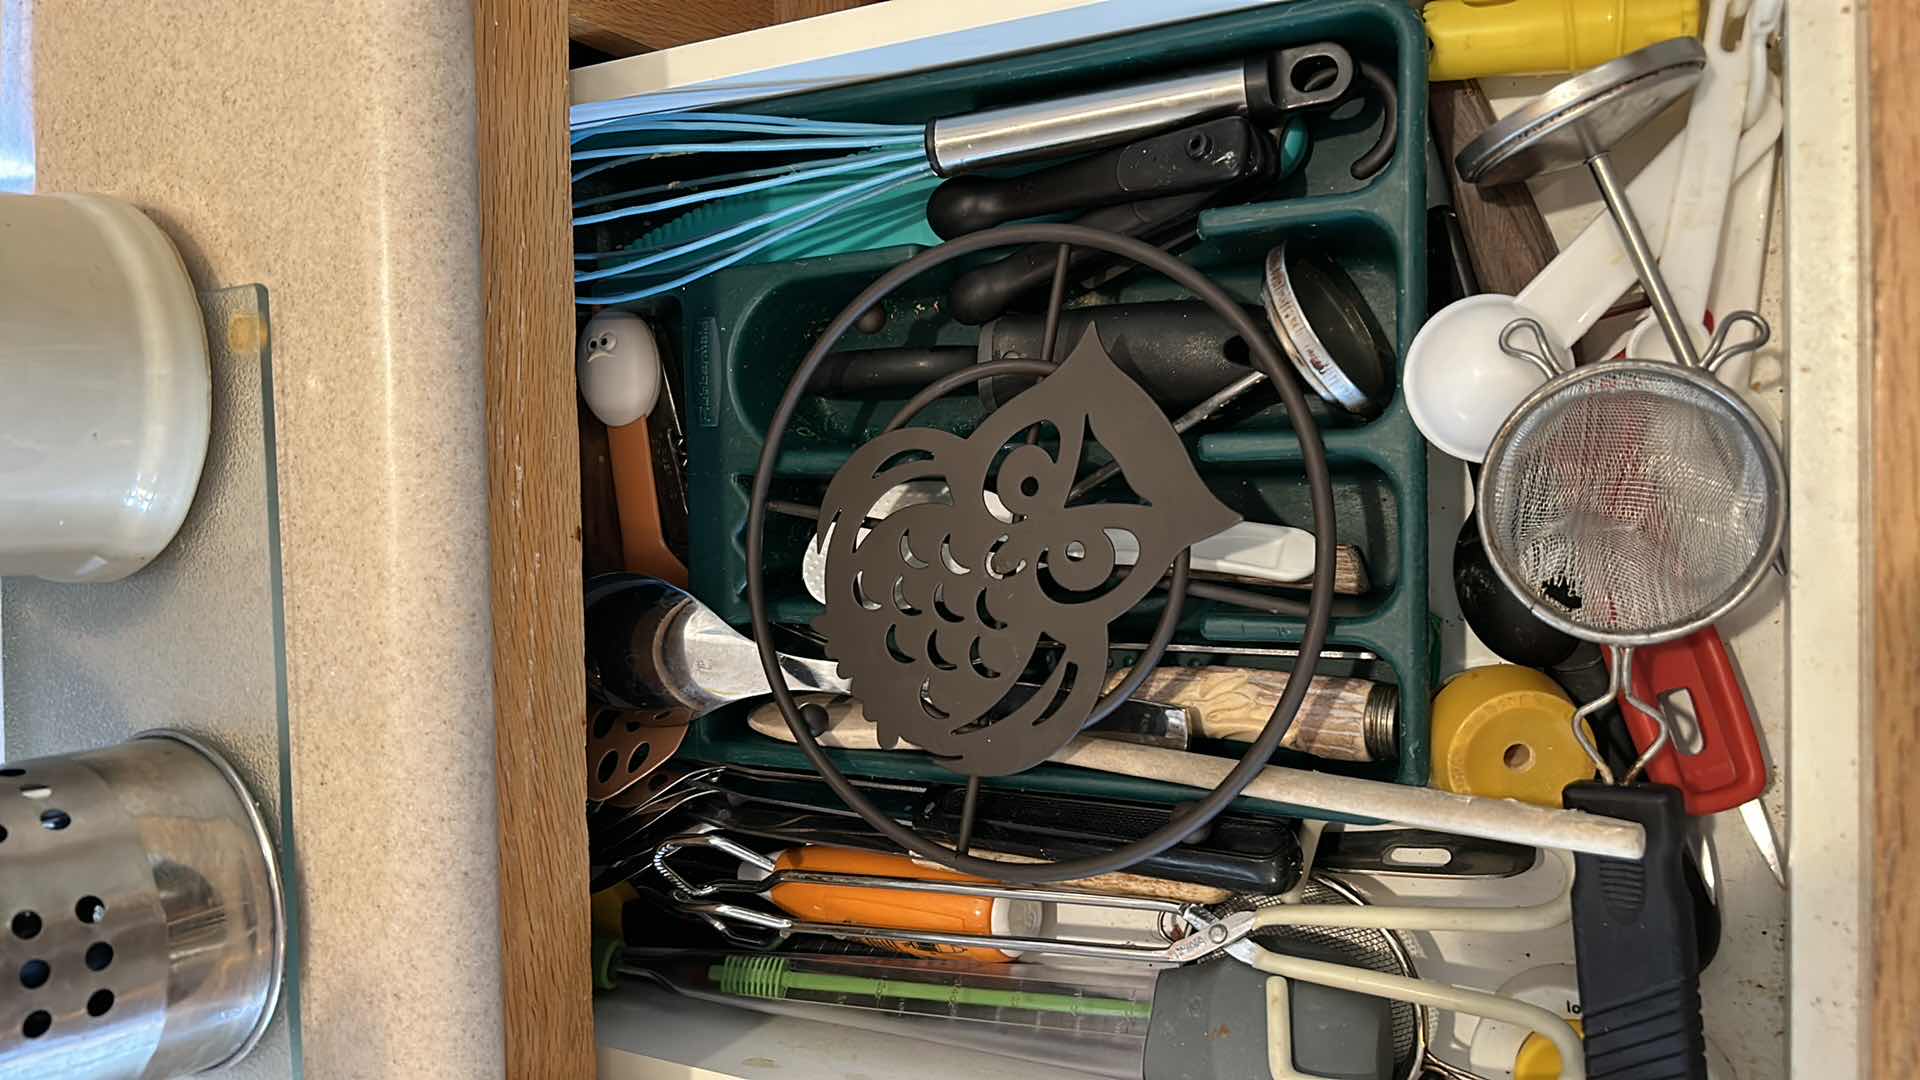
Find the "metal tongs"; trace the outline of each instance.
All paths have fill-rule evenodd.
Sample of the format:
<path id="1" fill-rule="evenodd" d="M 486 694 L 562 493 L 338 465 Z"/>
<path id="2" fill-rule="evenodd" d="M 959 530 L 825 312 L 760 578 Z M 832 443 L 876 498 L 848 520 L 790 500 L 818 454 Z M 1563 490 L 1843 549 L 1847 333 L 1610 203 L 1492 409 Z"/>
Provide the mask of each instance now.
<path id="1" fill-rule="evenodd" d="M 1559 1049 L 1566 1078 L 1585 1080 L 1581 1039 L 1563 1019 L 1544 1009 L 1497 994 L 1275 952 L 1251 939 L 1254 931 L 1282 926 L 1360 927 L 1373 929 L 1526 932 L 1562 925 L 1572 917 L 1566 888 L 1545 903 L 1509 909 L 1288 904 L 1220 915 L 1198 904 L 1158 899 L 1019 887 L 987 882 L 953 882 L 777 869 L 775 861 L 712 830 L 668 837 L 655 851 L 652 866 L 673 886 L 672 901 L 734 942 L 769 949 L 797 934 L 848 940 L 881 938 L 908 942 L 1169 965 L 1198 962 L 1222 953 L 1270 975 L 1506 1021 L 1539 1033 Z M 803 921 L 730 902 L 722 898 L 761 895 L 780 885 L 838 886 L 1090 906 L 1160 913 L 1166 946 L 1139 946 L 1058 938 L 957 933 Z M 716 851 L 767 872 L 760 881 L 724 880 L 696 886 L 671 867 L 669 859 L 689 847 Z M 1569 886 L 1573 875 L 1572 856 L 1549 848 L 1564 866 Z M 757 936 L 743 932 L 747 927 L 765 932 Z"/>
<path id="2" fill-rule="evenodd" d="M 796 933 L 850 940 L 882 938 L 909 942 L 1165 964 L 1187 963 L 1218 952 L 1222 946 L 1194 937 L 1190 930 L 1216 922 L 1200 905 L 1159 899 L 1020 887 L 987 882 L 957 882 L 777 869 L 775 861 L 715 831 L 700 831 L 667 838 L 655 851 L 652 867 L 673 886 L 672 899 L 683 911 L 698 917 L 731 940 L 772 948 Z M 1166 947 L 1136 946 L 1058 938 L 956 933 L 803 921 L 726 901 L 719 898 L 762 895 L 784 884 L 876 889 L 1075 905 L 1155 913 L 1182 929 Z M 759 880 L 723 880 L 697 886 L 672 868 L 667 860 L 685 848 L 709 848 L 768 873 Z M 756 939 L 738 932 L 744 926 L 771 932 Z"/>

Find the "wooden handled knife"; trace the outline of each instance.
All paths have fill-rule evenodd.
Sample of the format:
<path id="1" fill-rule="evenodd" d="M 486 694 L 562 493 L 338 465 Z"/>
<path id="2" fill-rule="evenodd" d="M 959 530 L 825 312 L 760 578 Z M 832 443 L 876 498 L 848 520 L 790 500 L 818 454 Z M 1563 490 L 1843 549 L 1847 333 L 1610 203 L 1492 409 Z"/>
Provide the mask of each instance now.
<path id="1" fill-rule="evenodd" d="M 1133 703 L 1152 702 L 1184 713 L 1185 728 L 1170 738 L 1141 739 L 1139 716 L 1124 718 L 1116 728 L 1111 716 L 1086 734 L 1185 749 L 1189 736 L 1247 742 L 1256 740 L 1288 684 L 1287 672 L 1220 666 L 1192 667 L 1170 666 L 1156 669 L 1135 692 Z M 1389 759 L 1397 754 L 1398 687 L 1360 678 L 1315 676 L 1291 726 L 1281 740 L 1281 747 L 1330 759 L 1362 762 Z M 880 749 L 876 728 L 857 699 L 847 695 L 806 694 L 799 700 L 823 705 L 829 718 L 826 731 L 818 736 L 823 746 L 846 749 Z M 791 743 L 793 737 L 775 703 L 767 702 L 750 714 L 749 725 L 762 734 Z M 1109 690 L 1125 677 L 1125 670 L 1110 675 Z M 902 742 L 896 748 L 915 749 Z"/>

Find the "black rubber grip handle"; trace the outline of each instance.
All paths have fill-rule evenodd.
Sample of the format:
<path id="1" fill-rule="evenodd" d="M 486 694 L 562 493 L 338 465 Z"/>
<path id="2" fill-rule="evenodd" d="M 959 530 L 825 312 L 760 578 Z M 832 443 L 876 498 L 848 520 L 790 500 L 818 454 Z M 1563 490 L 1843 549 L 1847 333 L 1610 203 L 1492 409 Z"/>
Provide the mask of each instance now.
<path id="1" fill-rule="evenodd" d="M 1184 411 L 1249 373 L 1245 345 L 1231 325 L 1202 302 L 1168 301 L 1072 308 L 1062 312 L 1054 355 L 1061 359 L 1091 324 L 1118 365 L 1166 408 Z M 937 377 L 980 360 L 1037 359 L 1045 355 L 1045 316 L 1021 314 L 999 317 L 980 329 L 980 347 L 891 348 L 830 353 L 808 385 L 810 393 L 855 398 L 908 396 Z M 996 408 L 1034 383 L 1035 379 L 1005 376 L 978 383 L 977 392 L 988 408 Z M 1251 318 L 1265 318 L 1259 308 L 1249 308 Z M 977 390 L 969 386 L 955 393 L 970 394 Z"/>
<path id="2" fill-rule="evenodd" d="M 948 291 L 948 312 L 957 322 L 980 325 L 1006 312 L 1019 298 L 1037 291 L 1043 301 L 1054 270 L 1058 244 L 1032 244 L 1005 258 L 960 274 Z M 1218 193 L 1208 190 L 1096 209 L 1075 220 L 1076 224 L 1140 238 L 1198 214 Z M 1089 277 L 1118 260 L 1104 252 L 1081 248 L 1073 251 L 1067 268 L 1070 282 Z"/>
<path id="3" fill-rule="evenodd" d="M 1170 820 L 1177 808 L 1101 799 L 987 789 L 979 797 L 974 838 L 981 846 L 1031 857 L 1056 859 L 1094 854 L 1138 838 Z M 1297 883 L 1302 869 L 1296 827 L 1290 820 L 1229 813 L 1217 818 L 1206 830 L 1171 849 L 1131 866 L 1131 873 L 1268 896 L 1288 890 Z M 965 802 L 959 788 L 933 788 L 915 815 L 916 826 L 949 836 L 955 835 Z"/>
<path id="4" fill-rule="evenodd" d="M 1647 851 L 1641 862 L 1576 854 L 1576 876 L 1571 899 L 1587 1073 L 1594 1080 L 1707 1080 L 1699 981 L 1700 963 L 1694 906 L 1685 875 L 1685 802 L 1679 789 L 1660 785 L 1626 787 L 1579 781 L 1564 789 L 1564 806 L 1637 822 L 1646 828 Z"/>
<path id="5" fill-rule="evenodd" d="M 977 349 L 965 346 L 952 347 L 936 346 L 921 348 L 906 347 L 835 352 L 826 356 L 808 383 L 808 393 L 826 396 L 854 398 L 907 396 L 936 379 L 973 365 L 976 361 Z"/>
<path id="6" fill-rule="evenodd" d="M 946 240 L 1011 221 L 1071 211 L 1081 211 L 1221 187 L 1272 174 L 1276 156 L 1266 138 L 1243 117 L 1233 116 L 1184 127 L 1062 164 L 1011 177 L 965 175 L 946 180 L 935 189 L 929 200 L 926 219 L 936 234 Z"/>
<path id="7" fill-rule="evenodd" d="M 1062 359 L 1089 326 L 1094 327 L 1116 366 L 1137 381 L 1162 407 L 1183 412 L 1249 374 L 1246 345 L 1229 323 L 1205 304 L 1197 301 L 1167 301 L 1071 308 L 1062 312 L 1054 356 Z M 1022 314 L 1003 316 L 982 329 L 992 359 L 1037 359 L 1044 355 L 1044 315 Z M 998 378 L 979 384 L 980 396 L 988 408 L 997 408 L 1037 380 L 1015 376 Z M 1258 308 L 1249 308 L 1248 315 L 1257 320 L 1264 316 Z"/>

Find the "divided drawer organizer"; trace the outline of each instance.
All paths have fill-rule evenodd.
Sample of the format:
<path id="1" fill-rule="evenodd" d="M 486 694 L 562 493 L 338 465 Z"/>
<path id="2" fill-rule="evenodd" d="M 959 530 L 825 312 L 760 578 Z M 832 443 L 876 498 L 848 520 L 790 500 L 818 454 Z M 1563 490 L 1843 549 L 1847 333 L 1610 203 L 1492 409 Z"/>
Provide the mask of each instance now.
<path id="1" fill-rule="evenodd" d="M 1308 114 L 1308 159 L 1261 201 L 1211 209 L 1199 218 L 1200 242 L 1182 256 L 1257 311 L 1265 255 L 1280 242 L 1311 245 L 1332 256 L 1352 277 L 1401 357 L 1425 314 L 1426 43 L 1418 16 L 1398 0 L 1326 0 L 1308 5 L 1278 5 L 1059 48 L 752 104 L 751 110 L 830 120 L 904 123 L 1174 72 L 1288 46 L 1331 40 L 1392 74 L 1398 90 L 1396 147 L 1388 167 L 1363 184 L 1348 177 L 1348 166 L 1379 134 L 1382 108 L 1370 92 L 1332 112 Z M 749 489 L 768 420 L 790 375 L 824 326 L 861 289 L 932 239 L 922 224 L 889 248 L 732 267 L 638 306 L 682 364 L 694 594 L 730 622 L 746 629 L 745 536 Z M 1334 617 L 1329 649 L 1369 649 L 1379 661 L 1322 661 L 1320 673 L 1359 675 L 1399 684 L 1398 760 L 1352 765 L 1280 753 L 1275 761 L 1411 784 L 1427 782 L 1433 638 L 1428 611 L 1426 448 L 1397 392 L 1380 417 L 1368 421 L 1319 413 L 1333 479 L 1339 542 L 1359 548 L 1372 581 L 1353 618 Z M 1185 438 L 1198 472 L 1218 497 L 1252 521 L 1309 526 L 1311 519 L 1297 445 L 1278 403 L 1226 428 L 1203 423 Z M 773 497 L 817 502 L 828 479 L 856 446 L 879 431 L 901 402 L 805 399 L 784 441 Z M 941 314 L 948 267 L 911 281 L 886 302 L 889 318 L 877 335 L 848 334 L 840 348 L 970 344 L 976 331 Z M 678 754 L 685 759 L 805 769 L 799 749 L 752 733 L 740 704 L 694 725 Z M 1185 644 L 1278 645 L 1298 641 L 1300 621 L 1189 598 L 1176 640 Z M 1174 804 L 1195 797 L 1189 788 L 1044 764 L 1024 773 L 986 781 L 990 787 L 1086 794 Z M 804 625 L 820 610 L 800 584 L 799 564 L 812 522 L 769 515 L 767 580 L 775 622 Z M 834 751 L 848 775 L 954 782 L 957 776 L 918 753 Z M 1184 299 L 1171 282 L 1136 271 L 1079 303 Z M 937 402 L 916 420 L 964 433 L 982 417 L 978 398 L 954 396 Z M 1164 661 L 1262 666 L 1264 658 L 1182 653 Z M 1151 599 L 1113 632 L 1145 636 L 1155 617 Z M 1243 798 L 1242 810 L 1272 806 Z"/>

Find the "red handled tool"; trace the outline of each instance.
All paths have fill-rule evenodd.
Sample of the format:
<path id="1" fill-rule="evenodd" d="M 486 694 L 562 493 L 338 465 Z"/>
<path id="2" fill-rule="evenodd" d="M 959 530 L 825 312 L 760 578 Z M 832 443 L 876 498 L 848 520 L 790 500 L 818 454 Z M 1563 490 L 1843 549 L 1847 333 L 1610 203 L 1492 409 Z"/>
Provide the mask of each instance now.
<path id="1" fill-rule="evenodd" d="M 1701 816 L 1731 809 L 1758 797 L 1767 787 L 1768 769 L 1737 672 L 1717 628 L 1709 626 L 1683 638 L 1636 649 L 1633 664 L 1633 696 L 1655 705 L 1683 690 L 1689 695 L 1701 737 L 1700 752 L 1690 754 L 1678 743 L 1654 757 L 1645 770 L 1652 781 L 1681 789 L 1688 815 Z M 1623 702 L 1622 713 L 1637 749 L 1645 750 L 1659 735 L 1658 720 Z"/>

